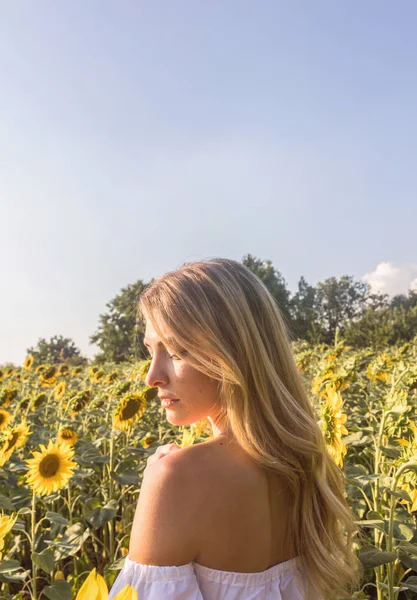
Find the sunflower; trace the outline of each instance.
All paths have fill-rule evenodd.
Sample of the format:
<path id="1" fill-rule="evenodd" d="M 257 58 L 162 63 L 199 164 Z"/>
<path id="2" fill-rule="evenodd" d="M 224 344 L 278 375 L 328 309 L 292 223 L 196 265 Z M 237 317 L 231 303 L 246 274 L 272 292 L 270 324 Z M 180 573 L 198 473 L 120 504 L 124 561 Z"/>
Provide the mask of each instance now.
<path id="1" fill-rule="evenodd" d="M 402 464 L 411 459 L 415 459 L 417 455 L 417 426 L 415 422 L 408 417 L 407 426 L 412 431 L 412 435 L 411 439 L 402 438 L 398 438 L 394 441 L 401 445 L 401 455 L 399 462 Z M 409 512 L 417 511 L 417 480 L 416 473 L 410 470 L 403 473 L 400 477 L 400 483 L 399 487 L 408 493 L 411 501 L 411 507 L 409 507 Z M 409 501 L 401 498 L 400 503 L 409 505 Z"/>
<path id="2" fill-rule="evenodd" d="M 150 437 L 148 434 L 142 442 L 143 447 L 148 448 L 153 443 L 158 440 L 158 437 L 150 435 Z"/>
<path id="3" fill-rule="evenodd" d="M 44 373 L 43 372 L 43 377 L 46 379 L 50 379 L 57 376 L 57 367 L 53 365 L 48 367 L 47 367 Z"/>
<path id="4" fill-rule="evenodd" d="M 19 410 L 25 410 L 32 401 L 32 397 L 30 396 L 25 396 L 25 397 L 21 399 L 18 406 L 19 408 Z"/>
<path id="5" fill-rule="evenodd" d="M 79 367 L 74 368 L 71 374 L 72 377 L 75 377 L 82 374 L 83 368 L 81 366 L 77 366 Z"/>
<path id="6" fill-rule="evenodd" d="M 62 397 L 64 394 L 66 390 L 66 383 L 65 381 L 61 381 L 55 389 L 53 394 L 56 401 L 59 401 Z"/>
<path id="7" fill-rule="evenodd" d="M 96 600 L 108 600 L 108 594 L 107 585 L 102 575 L 96 572 L 96 568 L 94 567 L 82 585 L 77 595 L 75 600 L 90 600 L 93 598 Z M 138 600 L 138 595 L 136 591 L 132 586 L 128 584 L 121 589 L 114 597 L 114 600 Z"/>
<path id="8" fill-rule="evenodd" d="M 115 380 L 119 378 L 119 374 L 116 371 L 108 375 L 105 382 L 106 384 L 110 384 L 114 382 Z"/>
<path id="9" fill-rule="evenodd" d="M 391 379 L 391 375 L 387 372 L 392 365 L 392 361 L 391 357 L 384 352 L 376 357 L 372 362 L 370 362 L 367 368 L 367 376 L 371 382 L 376 383 L 378 379 L 387 383 L 389 383 Z"/>
<path id="10" fill-rule="evenodd" d="M 75 431 L 70 428 L 64 428 L 60 429 L 57 435 L 57 442 L 70 445 L 75 445 L 78 439 L 78 435 Z"/>
<path id="11" fill-rule="evenodd" d="M 69 400 L 68 407 L 72 414 L 76 414 L 84 408 L 85 408 L 87 404 L 91 403 L 92 398 L 90 390 L 87 389 L 75 395 Z"/>
<path id="12" fill-rule="evenodd" d="M 4 431 L 8 426 L 8 425 L 13 418 L 12 414 L 3 409 L 0 409 L 0 431 Z"/>
<path id="13" fill-rule="evenodd" d="M 15 386 L 16 386 L 20 385 L 21 381 L 21 374 L 19 373 L 15 373 L 13 379 L 10 380 L 10 385 Z"/>
<path id="14" fill-rule="evenodd" d="M 98 370 L 94 375 L 90 376 L 90 381 L 93 383 L 99 383 L 103 381 L 106 374 L 104 370 Z"/>
<path id="15" fill-rule="evenodd" d="M 120 396 L 125 393 L 129 390 L 132 384 L 132 382 L 130 381 L 125 381 L 118 386 L 115 391 L 115 395 Z"/>
<path id="16" fill-rule="evenodd" d="M 146 399 L 147 400 L 151 400 L 155 399 L 158 395 L 158 388 L 156 387 L 147 387 L 143 392 L 143 394 Z"/>
<path id="17" fill-rule="evenodd" d="M 401 489 L 407 492 L 410 498 L 411 502 L 405 499 L 398 500 L 402 504 L 406 504 L 410 507 L 408 509 L 410 513 L 417 511 L 417 487 L 413 486 L 409 482 L 405 482 L 400 485 Z"/>
<path id="18" fill-rule="evenodd" d="M 34 492 L 42 496 L 49 494 L 65 487 L 72 476 L 76 463 L 70 460 L 74 454 L 74 450 L 70 447 L 50 440 L 47 448 L 42 444 L 40 444 L 41 452 L 31 451 L 34 457 L 25 461 L 29 468 L 27 475 L 27 482 Z"/>
<path id="19" fill-rule="evenodd" d="M 55 387 L 57 380 L 57 368 L 53 365 L 44 369 L 41 373 L 39 377 L 40 382 L 42 387 Z"/>
<path id="20" fill-rule="evenodd" d="M 190 446 L 194 444 L 195 437 L 193 432 L 184 428 L 183 433 L 182 440 L 180 446 L 182 448 Z"/>
<path id="21" fill-rule="evenodd" d="M 4 546 L 4 539 L 6 535 L 10 532 L 14 525 L 19 515 L 11 515 L 10 517 L 3 514 L 3 510 L 0 519 L 0 562 L 2 558 Z"/>
<path id="22" fill-rule="evenodd" d="M 30 426 L 28 426 L 26 420 L 23 420 L 21 423 L 10 430 L 6 433 L 5 438 L 1 447 L 0 448 L 0 466 L 3 466 L 5 462 L 9 459 L 14 450 L 23 446 L 26 441 L 28 436 L 32 433 L 30 430 Z"/>
<path id="23" fill-rule="evenodd" d="M 0 404 L 6 407 L 8 407 L 12 401 L 16 398 L 18 394 L 18 390 L 14 389 L 8 387 L 1 392 L 0 399 Z"/>
<path id="24" fill-rule="evenodd" d="M 313 378 L 312 386 L 313 384 L 312 390 L 314 394 L 319 394 L 323 396 L 326 394 L 323 390 L 323 386 L 326 384 L 329 384 L 329 382 L 332 378 L 336 376 L 336 375 L 330 368 L 326 368 L 320 375 Z"/>
<path id="25" fill-rule="evenodd" d="M 42 392 L 37 395 L 37 396 L 33 398 L 32 403 L 32 409 L 36 410 L 37 409 L 43 404 L 44 404 L 47 399 L 47 397 L 46 393 Z"/>
<path id="26" fill-rule="evenodd" d="M 91 409 L 95 409 L 99 408 L 108 400 L 109 396 L 110 395 L 105 393 L 100 396 L 97 397 L 91 402 L 90 407 Z"/>
<path id="27" fill-rule="evenodd" d="M 41 387 L 46 388 L 50 388 L 55 386 L 57 382 L 57 380 L 56 376 L 50 377 L 52 378 L 47 378 L 40 376 L 40 379 Z"/>
<path id="28" fill-rule="evenodd" d="M 147 402 L 145 396 L 141 394 L 130 394 L 121 399 L 115 411 L 113 419 L 113 426 L 115 429 L 126 430 L 134 424 L 142 415 L 146 411 Z"/>
<path id="29" fill-rule="evenodd" d="M 342 435 L 347 435 L 348 431 L 344 424 L 347 419 L 347 415 L 342 412 L 343 403 L 339 392 L 334 387 L 327 385 L 325 389 L 325 401 L 322 406 L 320 423 L 321 425 L 328 451 L 334 459 L 337 465 L 343 467 L 343 457 L 347 452 L 346 447 L 341 438 Z"/>
<path id="30" fill-rule="evenodd" d="M 149 359 L 144 361 L 139 365 L 138 369 L 138 373 L 141 380 L 145 380 L 146 376 L 148 372 L 152 361 Z"/>
<path id="31" fill-rule="evenodd" d="M 29 370 L 30 370 L 33 365 L 34 361 L 34 357 L 32 355 L 28 355 L 30 356 L 27 356 L 24 362 L 24 369 Z"/>
<path id="32" fill-rule="evenodd" d="M 208 422 L 205 418 L 201 420 L 192 425 L 192 430 L 193 428 L 196 437 L 200 437 L 204 435 L 207 431 L 208 426 Z"/>
<path id="33" fill-rule="evenodd" d="M 58 367 L 58 373 L 63 376 L 68 375 L 69 371 L 69 367 L 67 365 L 63 364 Z"/>
<path id="34" fill-rule="evenodd" d="M 38 366 L 35 369 L 35 373 L 38 374 L 46 370 L 46 366 L 42 364 Z"/>

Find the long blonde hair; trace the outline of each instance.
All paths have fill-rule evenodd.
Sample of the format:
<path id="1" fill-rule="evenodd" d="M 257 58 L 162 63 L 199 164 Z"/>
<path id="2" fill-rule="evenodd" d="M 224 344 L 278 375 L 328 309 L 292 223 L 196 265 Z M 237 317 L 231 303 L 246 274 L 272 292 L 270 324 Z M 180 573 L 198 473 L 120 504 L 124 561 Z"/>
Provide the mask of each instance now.
<path id="1" fill-rule="evenodd" d="M 162 276 L 145 289 L 139 300 L 139 314 L 151 320 L 161 340 L 198 370 L 220 382 L 222 413 L 237 443 L 263 468 L 276 473 L 286 482 L 292 498 L 291 534 L 312 588 L 326 600 L 350 596 L 360 586 L 363 570 L 354 550 L 355 537 L 359 530 L 345 497 L 344 475 L 328 452 L 315 412 L 294 359 L 289 332 L 274 298 L 260 279 L 244 265 L 231 259 L 217 258 L 184 264 L 179 268 Z M 172 336 L 167 343 L 158 324 L 163 323 Z"/>

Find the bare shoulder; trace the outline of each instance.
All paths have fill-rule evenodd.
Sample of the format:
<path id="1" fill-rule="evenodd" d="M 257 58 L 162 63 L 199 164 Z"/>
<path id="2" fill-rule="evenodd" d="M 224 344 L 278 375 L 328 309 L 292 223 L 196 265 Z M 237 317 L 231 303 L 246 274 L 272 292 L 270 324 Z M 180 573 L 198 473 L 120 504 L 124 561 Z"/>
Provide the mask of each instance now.
<path id="1" fill-rule="evenodd" d="M 200 509 L 198 496 L 194 493 L 194 489 L 189 459 L 179 451 L 162 458 L 146 469 L 143 479 L 132 527 L 129 550 L 130 559 L 142 564 L 166 566 L 186 564 L 194 559 L 198 551 L 198 541 L 200 534 L 198 526 Z"/>
<path id="2" fill-rule="evenodd" d="M 227 506 L 235 501 L 236 497 L 250 493 L 255 489 L 266 488 L 268 484 L 265 472 L 257 465 L 253 459 L 238 446 L 229 445 L 222 439 L 212 439 L 212 440 L 184 448 L 181 452 L 175 453 L 169 458 L 180 466 L 180 470 L 186 471 L 191 490 L 191 494 L 197 507 L 200 506 L 201 512 L 212 515 L 218 502 L 227 510 Z"/>

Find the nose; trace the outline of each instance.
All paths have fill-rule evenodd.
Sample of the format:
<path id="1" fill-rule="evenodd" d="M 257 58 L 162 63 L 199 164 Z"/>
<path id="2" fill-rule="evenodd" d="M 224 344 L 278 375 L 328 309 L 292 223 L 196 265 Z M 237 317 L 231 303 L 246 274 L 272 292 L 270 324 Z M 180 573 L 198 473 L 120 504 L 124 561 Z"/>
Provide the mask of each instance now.
<path id="1" fill-rule="evenodd" d="M 167 377 L 166 373 L 161 366 L 158 366 L 158 363 L 153 360 L 150 365 L 149 369 L 145 378 L 145 384 L 150 387 L 160 387 L 162 388 L 166 386 L 167 382 Z"/>

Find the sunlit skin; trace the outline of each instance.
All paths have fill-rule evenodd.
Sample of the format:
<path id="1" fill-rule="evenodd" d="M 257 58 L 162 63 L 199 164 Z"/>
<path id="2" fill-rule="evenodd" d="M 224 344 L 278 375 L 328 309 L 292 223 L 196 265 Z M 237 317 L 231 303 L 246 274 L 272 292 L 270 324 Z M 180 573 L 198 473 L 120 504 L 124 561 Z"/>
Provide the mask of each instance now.
<path id="1" fill-rule="evenodd" d="M 217 381 L 200 372 L 186 362 L 186 358 L 175 355 L 171 349 L 163 346 L 150 320 L 146 318 L 146 326 L 144 342 L 150 353 L 152 361 L 145 381 L 147 385 L 158 388 L 159 396 L 167 396 L 171 398 L 179 398 L 180 402 L 175 403 L 171 406 L 165 408 L 167 420 L 173 425 L 180 426 L 191 424 L 205 418 L 209 420 L 212 426 L 214 438 L 220 435 L 229 437 L 227 429 L 222 424 L 219 419 L 220 403 Z M 162 327 L 162 333 L 168 337 L 169 333 Z"/>

